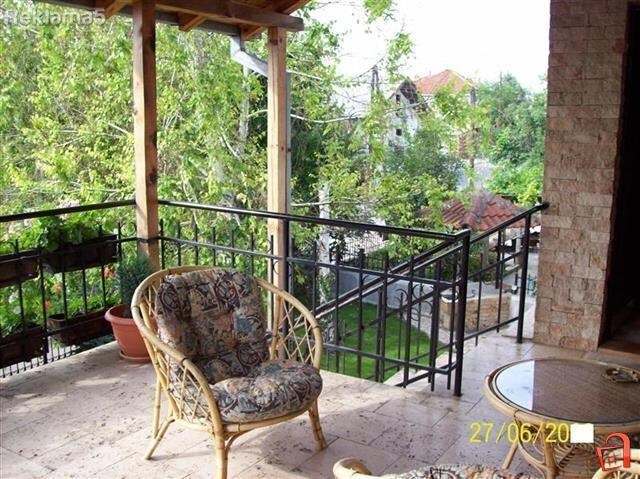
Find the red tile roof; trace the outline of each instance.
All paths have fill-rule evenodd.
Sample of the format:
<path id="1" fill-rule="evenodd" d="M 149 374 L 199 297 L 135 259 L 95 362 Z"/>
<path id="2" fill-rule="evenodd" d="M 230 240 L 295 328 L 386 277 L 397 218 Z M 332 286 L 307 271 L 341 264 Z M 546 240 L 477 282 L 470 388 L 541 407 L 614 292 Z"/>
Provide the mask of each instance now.
<path id="1" fill-rule="evenodd" d="M 449 69 L 443 71 L 434 75 L 418 78 L 415 82 L 418 90 L 423 94 L 433 95 L 438 90 L 446 86 L 451 86 L 454 92 L 459 92 L 468 86 L 471 86 L 472 82 L 466 78 L 454 71 Z"/>
<path id="2" fill-rule="evenodd" d="M 482 232 L 486 231 L 499 224 L 521 213 L 525 210 L 505 198 L 486 191 L 480 191 L 471 197 L 469 206 L 465 205 L 461 200 L 457 199 L 451 201 L 446 207 L 443 215 L 445 223 L 458 228 L 463 228 L 467 227 L 474 231 Z M 524 219 L 510 226 L 516 228 L 520 228 L 524 227 Z"/>

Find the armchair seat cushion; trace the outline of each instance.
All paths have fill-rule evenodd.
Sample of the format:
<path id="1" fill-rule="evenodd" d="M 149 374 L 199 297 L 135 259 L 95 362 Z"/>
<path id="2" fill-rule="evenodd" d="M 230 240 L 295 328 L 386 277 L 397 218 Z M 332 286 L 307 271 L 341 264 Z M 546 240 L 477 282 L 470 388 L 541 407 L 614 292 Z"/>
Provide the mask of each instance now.
<path id="1" fill-rule="evenodd" d="M 168 275 L 160 286 L 157 296 L 157 323 L 161 339 L 193 361 L 200 368 L 211 384 L 230 377 L 246 376 L 268 358 L 268 345 L 266 339 L 266 327 L 260 290 L 252 277 L 238 271 L 219 268 L 213 268 L 174 275 Z"/>
<path id="2" fill-rule="evenodd" d="M 307 410 L 318 397 L 322 389 L 322 380 L 320 374 L 313 366 L 299 363 L 289 360 L 273 360 L 264 362 L 247 376 L 230 378 L 221 381 L 211 386 L 218 405 L 223 422 L 230 423 L 247 423 L 266 420 L 301 411 Z"/>

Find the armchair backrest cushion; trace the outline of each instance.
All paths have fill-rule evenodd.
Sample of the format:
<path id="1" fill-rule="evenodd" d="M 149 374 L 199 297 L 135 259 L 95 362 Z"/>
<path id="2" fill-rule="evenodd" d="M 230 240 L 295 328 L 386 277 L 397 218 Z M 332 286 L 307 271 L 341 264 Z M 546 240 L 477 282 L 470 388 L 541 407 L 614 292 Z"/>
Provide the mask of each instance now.
<path id="1" fill-rule="evenodd" d="M 193 361 L 202 371 L 212 384 L 230 377 L 246 376 L 268 358 L 268 349 L 264 313 L 259 287 L 252 277 L 236 270 L 220 268 L 213 268 L 172 275 L 168 275 L 160 286 L 157 295 L 157 321 L 160 338 Z"/>

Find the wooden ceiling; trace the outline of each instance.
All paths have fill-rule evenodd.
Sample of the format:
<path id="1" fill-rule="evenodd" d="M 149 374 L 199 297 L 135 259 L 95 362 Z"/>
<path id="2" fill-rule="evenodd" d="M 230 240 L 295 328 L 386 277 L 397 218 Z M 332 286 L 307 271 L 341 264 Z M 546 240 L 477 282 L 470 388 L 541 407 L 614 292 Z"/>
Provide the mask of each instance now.
<path id="1" fill-rule="evenodd" d="M 225 34 L 239 36 L 246 40 L 254 39 L 267 27 L 280 27 L 293 31 L 299 31 L 304 28 L 302 19 L 290 15 L 311 0 L 156 0 L 156 15 L 159 22 L 176 25 L 183 31 L 198 28 Z M 132 0 L 35 0 L 37 1 L 104 12 L 106 19 L 117 14 L 130 15 Z"/>

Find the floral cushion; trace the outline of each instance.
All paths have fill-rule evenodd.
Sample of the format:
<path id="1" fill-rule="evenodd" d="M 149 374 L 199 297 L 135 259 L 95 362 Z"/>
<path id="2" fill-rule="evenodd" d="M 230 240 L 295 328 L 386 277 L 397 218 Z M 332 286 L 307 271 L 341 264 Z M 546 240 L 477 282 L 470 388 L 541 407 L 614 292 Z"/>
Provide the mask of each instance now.
<path id="1" fill-rule="evenodd" d="M 168 275 L 157 292 L 157 321 L 159 333 L 162 340 L 188 357 L 200 368 L 211 384 L 231 377 L 244 376 L 249 374 L 268 358 L 268 347 L 265 334 L 265 323 L 263 307 L 258 286 L 252 277 L 235 270 L 219 268 L 214 268 L 175 275 Z"/>
<path id="2" fill-rule="evenodd" d="M 248 377 L 230 378 L 215 384 L 211 387 L 218 404 L 223 421 L 231 423 L 245 423 L 274 418 L 291 413 L 308 409 L 317 398 L 322 390 L 322 380 L 320 374 L 313 366 L 299 363 L 289 360 L 266 361 Z"/>
<path id="3" fill-rule="evenodd" d="M 445 465 L 443 466 L 429 466 L 398 475 L 383 476 L 386 478 L 403 479 L 529 479 L 529 476 L 522 474 L 514 474 L 504 469 L 499 469 L 485 465 Z"/>

